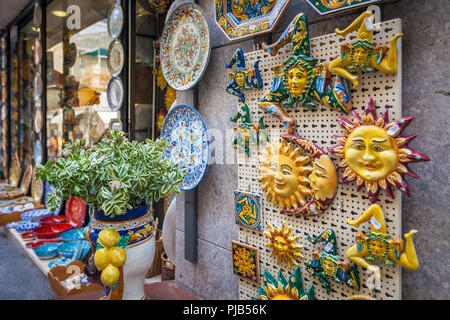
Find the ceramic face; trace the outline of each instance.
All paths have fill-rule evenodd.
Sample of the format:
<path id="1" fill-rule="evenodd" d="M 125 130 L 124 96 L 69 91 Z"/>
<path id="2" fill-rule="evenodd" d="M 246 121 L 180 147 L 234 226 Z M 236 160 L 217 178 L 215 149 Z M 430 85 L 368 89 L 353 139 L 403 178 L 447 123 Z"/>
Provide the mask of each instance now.
<path id="1" fill-rule="evenodd" d="M 272 249 L 271 256 L 276 256 L 278 264 L 285 262 L 290 269 L 292 265 L 298 265 L 298 262 L 296 261 L 296 257 L 300 257 L 303 258 L 303 255 L 298 251 L 304 247 L 296 243 L 297 240 L 299 240 L 300 236 L 291 236 L 292 231 L 292 227 L 286 227 L 286 223 L 284 221 L 281 228 L 274 226 L 267 222 L 268 230 L 263 234 L 270 240 L 264 245 Z"/>
<path id="2" fill-rule="evenodd" d="M 287 85 L 288 89 L 292 95 L 293 96 L 297 97 L 302 95 L 304 91 L 308 79 L 308 75 L 307 71 L 303 68 L 296 66 L 296 67 L 289 69 L 287 73 Z"/>
<path id="3" fill-rule="evenodd" d="M 311 173 L 308 177 L 310 181 L 310 186 L 314 193 L 317 199 L 323 200 L 332 199 L 336 193 L 337 185 L 337 176 L 335 167 L 329 156 L 323 155 L 316 159 L 313 160 L 313 169 Z"/>
<path id="4" fill-rule="evenodd" d="M 257 248 L 252 247 L 232 240 L 232 242 L 233 273 L 239 276 L 254 283 L 259 284 L 259 264 L 258 257 Z"/>
<path id="5" fill-rule="evenodd" d="M 259 195 L 254 193 L 235 191 L 235 222 L 243 227 L 256 230 L 261 230 L 262 214 L 262 197 Z"/>
<path id="6" fill-rule="evenodd" d="M 391 187 L 397 188 L 409 195 L 409 187 L 404 177 L 404 173 L 417 178 L 418 176 L 411 172 L 407 166 L 410 162 L 429 161 L 430 159 L 421 153 L 407 147 L 408 143 L 417 135 L 403 137 L 400 132 L 412 121 L 414 117 L 405 117 L 392 122 L 388 122 L 388 110 L 385 110 L 381 118 L 378 118 L 373 100 L 370 99 L 362 117 L 355 113 L 353 122 L 341 117 L 337 118 L 344 131 L 345 136 L 337 138 L 341 145 L 329 149 L 337 156 L 342 159 L 338 166 L 345 169 L 340 181 L 344 183 L 356 180 L 358 190 L 364 183 L 369 194 L 370 201 L 374 203 L 378 197 L 379 190 L 383 189 L 393 198 Z"/>
<path id="7" fill-rule="evenodd" d="M 185 3 L 176 8 L 170 15 L 165 24 L 161 38 L 161 43 L 160 58 L 162 71 L 167 82 L 171 87 L 177 90 L 187 90 L 193 87 L 199 81 L 207 67 L 211 48 L 210 41 L 210 33 L 207 16 L 201 7 L 193 3 Z"/>

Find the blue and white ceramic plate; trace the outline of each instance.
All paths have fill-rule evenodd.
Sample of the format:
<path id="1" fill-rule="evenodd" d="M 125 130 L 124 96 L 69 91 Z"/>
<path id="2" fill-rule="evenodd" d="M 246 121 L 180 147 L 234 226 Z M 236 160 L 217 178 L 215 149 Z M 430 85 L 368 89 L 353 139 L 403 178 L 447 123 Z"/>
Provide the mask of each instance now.
<path id="1" fill-rule="evenodd" d="M 41 143 L 39 139 L 36 139 L 34 145 L 34 160 L 36 164 L 41 164 L 42 162 L 42 148 Z"/>
<path id="2" fill-rule="evenodd" d="M 50 259 L 57 256 L 57 252 L 60 245 L 59 243 L 48 243 L 37 247 L 34 250 L 37 256 L 42 259 Z"/>
<path id="3" fill-rule="evenodd" d="M 196 187 L 202 180 L 207 170 L 209 157 L 209 140 L 206 125 L 198 111 L 191 106 L 186 104 L 181 104 L 171 108 L 168 113 L 163 124 L 161 132 L 161 137 L 168 141 L 169 147 L 163 158 L 169 158 L 175 163 L 187 174 L 180 188 L 183 190 L 190 190 Z"/>
<path id="4" fill-rule="evenodd" d="M 44 193 L 44 201 L 46 208 L 47 206 L 48 197 L 47 195 L 48 193 L 53 194 L 55 194 L 56 190 L 53 186 L 52 186 L 46 181 L 45 180 Z M 55 215 L 59 215 L 59 214 L 61 211 L 63 204 L 63 200 L 62 198 L 58 207 L 55 211 L 56 212 L 52 212 L 54 216 Z"/>
<path id="5" fill-rule="evenodd" d="M 34 203 L 27 203 L 23 205 L 17 204 L 18 205 L 15 204 L 8 206 L 0 208 L 0 213 L 5 214 L 10 214 L 14 212 L 22 212 L 34 209 L 35 207 Z"/>
<path id="6" fill-rule="evenodd" d="M 42 209 L 37 209 L 24 212 L 21 215 L 22 220 L 24 221 L 28 221 L 37 222 L 41 219 L 52 216 L 53 215 L 48 209 L 44 208 Z"/>
<path id="7" fill-rule="evenodd" d="M 70 241 L 85 240 L 84 231 L 83 233 L 84 228 L 74 228 L 76 229 L 71 229 L 64 232 L 60 235 L 61 240 L 66 241 Z"/>
<path id="8" fill-rule="evenodd" d="M 38 227 L 39 225 L 39 223 L 37 222 L 25 221 L 20 221 L 16 222 L 15 226 L 14 226 L 17 231 L 17 232 L 22 233 L 30 231 L 32 231 Z"/>
<path id="9" fill-rule="evenodd" d="M 109 82 L 108 84 L 107 91 L 107 99 L 109 106 L 111 110 L 116 111 L 120 109 L 123 103 L 124 97 L 124 89 L 123 84 L 120 78 L 116 77 L 112 77 Z"/>
<path id="10" fill-rule="evenodd" d="M 73 257 L 72 255 L 72 261 L 79 260 L 81 261 L 83 259 L 90 249 L 90 245 L 88 241 L 84 241 L 78 241 L 78 245 L 75 250 Z"/>
<path id="11" fill-rule="evenodd" d="M 83 245 L 80 243 L 84 241 L 87 242 L 86 240 L 81 240 L 83 241 L 67 241 L 58 246 L 57 253 L 62 257 L 69 258 L 70 260 L 73 256 L 78 246 Z"/>

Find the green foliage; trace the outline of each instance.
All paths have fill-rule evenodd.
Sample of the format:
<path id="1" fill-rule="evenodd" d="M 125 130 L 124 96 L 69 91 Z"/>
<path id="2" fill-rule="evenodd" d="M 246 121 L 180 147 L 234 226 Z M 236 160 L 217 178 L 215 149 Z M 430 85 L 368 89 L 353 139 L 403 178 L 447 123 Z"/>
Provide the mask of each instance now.
<path id="1" fill-rule="evenodd" d="M 49 161 L 44 165 L 38 165 L 37 177 L 52 184 L 57 190 L 54 196 L 49 194 L 48 206 L 49 210 L 55 210 L 61 197 L 67 200 L 70 195 L 79 199 L 110 216 L 123 215 L 127 209 L 131 209 L 146 203 L 148 204 L 174 192 L 178 193 L 181 191 L 179 187 L 185 175 L 170 159 L 162 159 L 167 143 L 164 139 L 155 141 L 147 139 L 143 142 L 129 141 L 125 133 L 114 130 L 94 147 L 86 149 L 86 144 L 84 139 L 67 144 L 63 152 L 63 156 L 55 162 Z"/>

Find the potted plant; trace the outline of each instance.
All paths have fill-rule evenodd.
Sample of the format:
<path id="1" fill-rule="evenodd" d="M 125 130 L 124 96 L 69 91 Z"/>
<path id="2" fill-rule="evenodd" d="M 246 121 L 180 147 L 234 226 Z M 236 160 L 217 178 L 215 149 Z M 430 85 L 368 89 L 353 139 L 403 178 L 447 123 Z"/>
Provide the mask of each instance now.
<path id="1" fill-rule="evenodd" d="M 101 273 L 101 281 L 106 286 L 106 299 L 145 299 L 144 286 L 145 273 L 152 263 L 155 247 L 155 227 L 152 215 L 148 208 L 151 203 L 174 192 L 178 193 L 185 174 L 169 159 L 162 159 L 168 142 L 161 140 L 129 141 L 125 133 L 114 130 L 105 136 L 95 147 L 87 148 L 84 139 L 67 144 L 63 152 L 63 156 L 55 162 L 49 161 L 44 165 L 38 165 L 37 177 L 52 184 L 56 189 L 55 195 L 49 195 L 48 208 L 53 211 L 58 205 L 62 196 L 66 200 L 71 196 L 81 199 L 89 206 L 91 221 L 85 232 L 86 238 L 96 250 L 94 258 L 96 267 Z"/>

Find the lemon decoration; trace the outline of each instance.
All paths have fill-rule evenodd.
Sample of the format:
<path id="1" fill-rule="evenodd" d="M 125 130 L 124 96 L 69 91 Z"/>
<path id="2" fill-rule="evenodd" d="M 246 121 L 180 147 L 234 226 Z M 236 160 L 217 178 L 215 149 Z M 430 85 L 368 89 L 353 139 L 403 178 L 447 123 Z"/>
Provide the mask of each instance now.
<path id="1" fill-rule="evenodd" d="M 124 266 L 126 261 L 126 253 L 124 249 L 115 245 L 121 245 L 122 240 L 119 233 L 114 230 L 106 229 L 108 230 L 103 230 L 99 233 L 96 252 L 94 256 L 94 261 L 97 269 L 101 271 L 101 280 L 104 285 L 114 287 L 118 282 L 120 275 L 119 267 Z"/>

